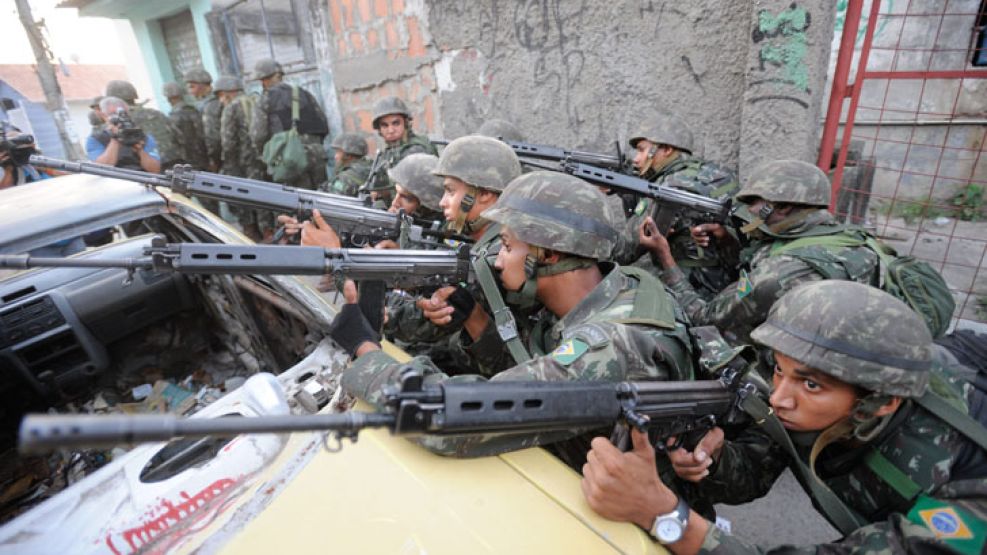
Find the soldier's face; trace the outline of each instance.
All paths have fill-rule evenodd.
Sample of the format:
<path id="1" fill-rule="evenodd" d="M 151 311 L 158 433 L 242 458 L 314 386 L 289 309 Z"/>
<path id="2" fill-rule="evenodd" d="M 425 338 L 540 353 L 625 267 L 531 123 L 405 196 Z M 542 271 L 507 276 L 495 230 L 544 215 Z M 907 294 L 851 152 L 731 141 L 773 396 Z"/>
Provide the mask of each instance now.
<path id="1" fill-rule="evenodd" d="M 334 158 L 335 166 L 338 167 L 342 165 L 345 154 L 342 150 L 338 149 L 334 149 Z"/>
<path id="2" fill-rule="evenodd" d="M 636 143 L 634 157 L 632 161 L 635 168 L 639 174 L 642 174 L 655 165 L 667 159 L 674 150 L 666 146 L 661 146 L 643 139 Z"/>
<path id="3" fill-rule="evenodd" d="M 188 82 L 186 85 L 187 90 L 189 94 L 197 98 L 203 97 L 207 95 L 209 91 L 209 85 L 201 83 Z"/>
<path id="4" fill-rule="evenodd" d="M 420 206 L 420 202 L 418 198 L 400 185 L 395 184 L 396 194 L 390 206 L 389 211 L 396 214 L 399 210 L 403 210 L 405 214 L 414 215 Z"/>
<path id="5" fill-rule="evenodd" d="M 776 364 L 773 374 L 774 389 L 770 398 L 770 403 L 782 424 L 790 431 L 803 432 L 821 431 L 851 415 L 858 398 L 858 391 L 855 387 L 809 367 L 793 359 L 775 351 L 774 356 Z"/>
<path id="6" fill-rule="evenodd" d="M 397 114 L 389 114 L 381 117 L 378 121 L 378 132 L 385 141 L 389 143 L 400 141 L 404 137 L 406 129 L 406 121 L 404 116 Z"/>
<path id="7" fill-rule="evenodd" d="M 446 176 L 443 180 L 443 195 L 439 203 L 445 219 L 449 222 L 453 222 L 460 216 L 460 212 L 461 203 L 468 189 L 467 185 L 462 181 L 456 178 Z"/>
<path id="8" fill-rule="evenodd" d="M 530 246 L 516 237 L 509 228 L 503 228 L 500 237 L 502 245 L 495 261 L 494 268 L 498 270 L 501 281 L 506 290 L 519 291 L 524 284 L 527 278 L 525 271 L 525 262 L 530 250 Z"/>

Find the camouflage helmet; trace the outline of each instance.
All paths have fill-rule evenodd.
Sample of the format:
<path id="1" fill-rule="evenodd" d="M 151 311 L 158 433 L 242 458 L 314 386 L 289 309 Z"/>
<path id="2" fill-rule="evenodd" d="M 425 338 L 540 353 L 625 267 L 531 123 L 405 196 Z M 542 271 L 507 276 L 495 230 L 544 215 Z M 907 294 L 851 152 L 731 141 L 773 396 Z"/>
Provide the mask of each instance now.
<path id="1" fill-rule="evenodd" d="M 98 109 L 100 102 L 100 101 L 105 97 L 101 95 L 93 98 L 93 99 L 89 105 L 89 107 L 94 109 Z"/>
<path id="2" fill-rule="evenodd" d="M 367 143 L 363 136 L 355 133 L 343 133 L 334 138 L 330 146 L 334 149 L 340 150 L 346 154 L 364 158 L 368 152 L 368 148 Z"/>
<path id="3" fill-rule="evenodd" d="M 190 69 L 184 73 L 183 77 L 184 83 L 190 83 L 211 84 L 213 80 L 211 74 L 202 67 L 201 66 Z"/>
<path id="4" fill-rule="evenodd" d="M 444 177 L 453 177 L 475 187 L 500 192 L 514 179 L 521 174 L 521 167 L 518 158 L 511 147 L 499 140 L 477 135 L 469 135 L 451 141 L 442 152 L 433 174 Z"/>
<path id="5" fill-rule="evenodd" d="M 252 78 L 256 80 L 264 79 L 276 74 L 283 74 L 284 72 L 282 66 L 276 61 L 269 58 L 259 60 L 255 65 Z"/>
<path id="6" fill-rule="evenodd" d="M 180 97 L 184 96 L 184 90 L 182 86 L 176 82 L 168 82 L 163 85 L 163 93 L 166 98 L 171 98 Z"/>
<path id="7" fill-rule="evenodd" d="M 494 118 L 488 120 L 482 124 L 475 134 L 485 136 L 501 139 L 506 141 L 519 142 L 524 142 L 525 138 L 515 125 L 508 121 L 501 119 Z"/>
<path id="8" fill-rule="evenodd" d="M 609 258 L 618 236 L 612 225 L 605 196 L 595 187 L 573 176 L 558 172 L 546 171 L 533 171 L 512 181 L 492 207 L 482 213 L 483 217 L 506 226 L 522 241 L 534 246 L 597 260 Z"/>
<path id="9" fill-rule="evenodd" d="M 110 96 L 119 98 L 128 103 L 133 104 L 138 97 L 138 95 L 134 85 L 127 81 L 119 80 L 110 80 L 106 87 L 105 96 L 110 97 Z"/>
<path id="10" fill-rule="evenodd" d="M 826 208 L 830 205 L 831 186 L 828 178 L 824 172 L 814 165 L 796 160 L 778 160 L 761 164 L 753 170 L 740 191 L 736 194 L 735 199 L 746 204 L 758 198 L 771 202 L 794 204 Z"/>
<path id="11" fill-rule="evenodd" d="M 668 145 L 691 154 L 695 149 L 695 144 L 693 132 L 683 120 L 673 114 L 665 112 L 660 112 L 655 115 L 643 120 L 629 139 L 629 143 L 632 148 L 636 148 L 638 142 L 645 140 L 662 145 Z"/>
<path id="12" fill-rule="evenodd" d="M 396 114 L 401 115 L 411 121 L 412 117 L 410 111 L 404 101 L 395 96 L 388 96 L 376 102 L 373 109 L 373 116 L 372 125 L 375 130 L 379 127 L 379 119 L 387 115 Z"/>
<path id="13" fill-rule="evenodd" d="M 393 168 L 388 171 L 390 179 L 417 197 L 420 203 L 425 207 L 434 211 L 441 211 L 439 203 L 443 194 L 442 179 L 432 173 L 438 162 L 438 157 L 430 154 L 416 153 L 405 157 Z"/>
<path id="14" fill-rule="evenodd" d="M 922 396 L 928 383 L 933 354 L 933 340 L 924 320 L 905 303 L 880 289 L 859 283 L 840 280 L 823 280 L 799 286 L 784 295 L 772 306 L 766 321 L 753 331 L 751 337 L 756 341 L 799 362 L 842 381 L 879 394 L 907 397 Z"/>
<path id="15" fill-rule="evenodd" d="M 241 82 L 237 77 L 230 75 L 221 75 L 216 81 L 213 87 L 214 90 L 218 92 L 243 90 L 243 86 Z"/>

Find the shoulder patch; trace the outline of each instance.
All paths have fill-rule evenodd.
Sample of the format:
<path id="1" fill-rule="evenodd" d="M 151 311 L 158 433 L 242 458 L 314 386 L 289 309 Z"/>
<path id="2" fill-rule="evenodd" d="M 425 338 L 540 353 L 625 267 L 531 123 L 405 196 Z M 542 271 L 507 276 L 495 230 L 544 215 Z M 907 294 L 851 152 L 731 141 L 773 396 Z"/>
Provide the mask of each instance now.
<path id="1" fill-rule="evenodd" d="M 931 531 L 936 537 L 961 553 L 980 554 L 985 542 L 985 532 L 987 532 L 987 524 L 963 510 L 946 503 L 924 495 L 920 495 L 918 500 L 907 516 L 909 520 L 917 524 L 923 525 Z"/>
<path id="2" fill-rule="evenodd" d="M 750 294 L 753 288 L 753 287 L 746 270 L 741 270 L 738 280 L 736 294 L 738 300 L 742 299 Z"/>
<path id="3" fill-rule="evenodd" d="M 558 346 L 550 355 L 555 361 L 564 366 L 568 366 L 580 358 L 583 354 L 589 350 L 589 346 L 584 342 L 579 339 L 574 338 L 567 340 Z"/>
<path id="4" fill-rule="evenodd" d="M 588 324 L 582 324 L 563 335 L 565 339 L 575 338 L 587 344 L 589 350 L 596 350 L 606 346 L 610 343 L 610 335 L 602 328 L 598 325 L 590 323 Z"/>

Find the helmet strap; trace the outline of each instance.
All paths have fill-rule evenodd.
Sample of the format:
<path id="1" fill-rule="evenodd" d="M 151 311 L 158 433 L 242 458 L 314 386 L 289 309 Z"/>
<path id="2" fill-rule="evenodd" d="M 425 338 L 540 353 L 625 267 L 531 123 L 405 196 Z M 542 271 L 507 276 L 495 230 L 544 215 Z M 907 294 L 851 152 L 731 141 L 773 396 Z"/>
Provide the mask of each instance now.
<path id="1" fill-rule="evenodd" d="M 543 259 L 543 250 L 539 247 L 532 246 L 529 253 L 525 256 L 524 269 L 526 278 L 525 281 L 519 289 L 515 291 L 506 291 L 504 297 L 505 302 L 522 310 L 526 310 L 532 308 L 537 302 L 536 294 L 537 292 L 537 274 L 539 267 L 539 259 Z"/>
<path id="2" fill-rule="evenodd" d="M 467 222 L 468 214 L 472 209 L 476 201 L 476 197 L 478 193 L 478 189 L 472 185 L 466 184 L 466 191 L 460 203 L 459 210 L 459 214 L 452 224 L 453 229 L 458 233 L 467 233 L 471 232 L 467 228 L 470 222 Z"/>
<path id="3" fill-rule="evenodd" d="M 889 395 L 873 392 L 857 400 L 853 413 L 849 420 L 853 423 L 852 436 L 862 442 L 867 442 L 872 440 L 885 429 L 894 413 L 876 417 L 877 410 L 886 405 L 893 398 Z"/>

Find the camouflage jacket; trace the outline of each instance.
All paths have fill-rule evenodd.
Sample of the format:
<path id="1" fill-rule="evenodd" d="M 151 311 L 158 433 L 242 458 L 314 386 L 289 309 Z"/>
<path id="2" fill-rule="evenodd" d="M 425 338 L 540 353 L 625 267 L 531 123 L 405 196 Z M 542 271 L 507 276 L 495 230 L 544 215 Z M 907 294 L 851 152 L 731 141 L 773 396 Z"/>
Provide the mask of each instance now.
<path id="1" fill-rule="evenodd" d="M 700 552 L 719 555 L 753 553 L 794 554 L 825 553 L 859 553 L 874 554 L 951 552 L 932 533 L 933 526 L 947 538 L 950 526 L 959 538 L 964 529 L 983 539 L 987 517 L 987 477 L 983 451 L 944 421 L 907 400 L 897 411 L 886 428 L 867 444 L 852 446 L 843 443 L 826 446 L 816 460 L 817 475 L 836 495 L 868 524 L 854 531 L 836 544 L 812 546 L 783 546 L 767 549 L 747 545 L 711 526 Z M 701 492 L 712 502 L 742 503 L 765 495 L 779 475 L 790 463 L 788 454 L 758 429 L 751 429 L 735 440 L 726 442 L 711 475 L 700 483 Z M 902 496 L 883 477 L 892 474 L 887 469 L 880 472 L 864 459 L 873 451 L 880 453 L 894 468 L 908 476 L 928 497 L 917 501 Z M 970 386 L 940 365 L 933 380 L 933 389 L 942 397 L 965 412 Z M 803 461 L 807 462 L 815 435 L 800 439 L 804 434 L 790 434 Z M 968 513 L 971 518 L 953 512 L 941 520 L 936 515 L 951 509 L 947 505 Z M 979 530 L 973 526 L 978 518 L 981 522 Z"/>
<path id="2" fill-rule="evenodd" d="M 365 182 L 371 171 L 372 161 L 365 157 L 363 157 L 340 166 L 337 170 L 334 176 L 329 182 L 322 185 L 319 189 L 325 192 L 356 197 L 359 189 Z"/>
<path id="3" fill-rule="evenodd" d="M 266 168 L 247 133 L 252 112 L 251 108 L 256 100 L 252 95 L 240 94 L 223 109 L 221 121 L 222 174 L 261 180 L 266 180 Z"/>
<path id="4" fill-rule="evenodd" d="M 601 282 L 566 315 L 548 322 L 539 338 L 546 353 L 498 374 L 491 379 L 499 381 L 640 380 L 684 380 L 693 378 L 691 346 L 685 326 L 677 320 L 674 302 L 654 278 L 636 269 L 621 269 L 614 266 Z M 424 447 L 441 454 L 465 457 L 486 456 L 529 447 L 571 440 L 553 446 L 557 453 L 572 466 L 580 468 L 593 436 L 588 430 L 572 430 L 564 432 L 538 434 L 518 433 L 446 437 L 426 437 L 419 440 Z M 379 406 L 381 386 L 394 382 L 404 364 L 399 363 L 380 350 L 359 357 L 343 374 L 342 383 L 346 391 Z M 440 372 L 427 358 L 416 357 L 409 363 L 425 373 L 430 384 L 444 380 L 470 381 L 486 379 L 475 375 L 448 376 Z"/>
<path id="5" fill-rule="evenodd" d="M 184 162 L 192 165 L 195 170 L 208 170 L 208 161 L 201 115 L 195 108 L 182 101 L 175 105 L 169 115 L 170 120 L 178 132 L 178 143 L 182 148 Z"/>
<path id="6" fill-rule="evenodd" d="M 180 134 L 168 117 L 158 110 L 132 105 L 129 109 L 131 117 L 135 125 L 154 137 L 156 141 L 163 169 L 167 169 L 177 163 L 185 162 L 183 157 L 184 153 L 177 140 Z"/>
<path id="7" fill-rule="evenodd" d="M 438 155 L 436 147 L 424 136 L 417 135 L 409 130 L 407 138 L 397 143 L 388 145 L 374 160 L 374 167 L 375 171 L 373 183 L 369 183 L 369 190 L 394 190 L 394 186 L 388 175 L 388 170 L 394 167 L 408 155 L 419 153 Z"/>
<path id="8" fill-rule="evenodd" d="M 750 257 L 749 266 L 741 270 L 740 278 L 708 301 L 693 287 L 680 268 L 664 272 L 662 278 L 668 288 L 676 298 L 693 325 L 716 325 L 728 340 L 737 343 L 750 343 L 749 333 L 766 319 L 770 307 L 784 293 L 800 284 L 828 277 L 846 279 L 870 284 L 875 283 L 879 261 L 876 254 L 866 247 L 850 247 L 831 249 L 820 246 L 813 246 L 772 256 L 772 249 L 776 241 L 762 241 Z M 789 230 L 777 242 L 783 242 L 803 237 L 836 234 L 847 228 L 835 221 L 827 210 L 818 210 L 807 216 L 804 222 Z M 825 262 L 826 268 L 819 267 L 816 260 Z"/>
<path id="9" fill-rule="evenodd" d="M 210 163 L 215 165 L 217 169 L 221 166 L 222 156 L 221 119 L 223 108 L 222 104 L 214 93 L 210 93 L 209 95 L 197 102 L 196 108 L 201 112 L 203 132 L 206 146 L 207 156 Z"/>

